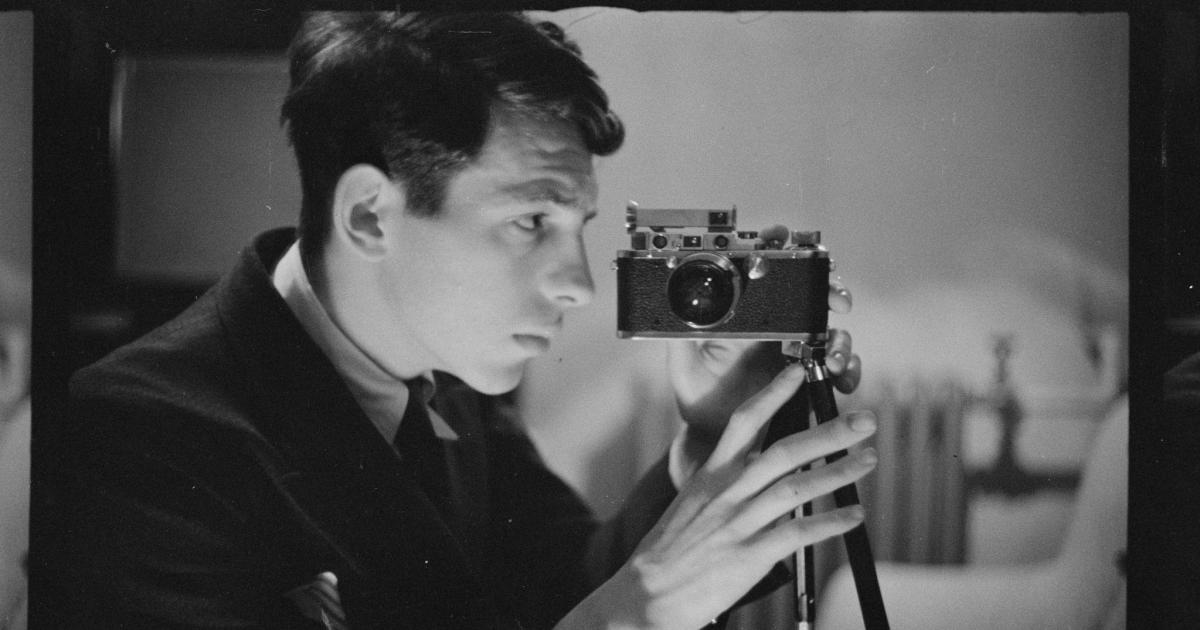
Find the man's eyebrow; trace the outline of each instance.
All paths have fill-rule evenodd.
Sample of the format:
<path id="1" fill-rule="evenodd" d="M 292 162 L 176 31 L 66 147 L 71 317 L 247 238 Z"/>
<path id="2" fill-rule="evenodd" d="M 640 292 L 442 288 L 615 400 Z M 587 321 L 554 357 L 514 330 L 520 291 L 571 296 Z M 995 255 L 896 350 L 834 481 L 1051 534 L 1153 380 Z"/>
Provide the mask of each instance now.
<path id="1" fill-rule="evenodd" d="M 548 177 L 508 184 L 500 188 L 501 191 L 509 194 L 520 195 L 529 195 L 549 190 L 569 190 L 571 186 L 556 179 Z"/>
<path id="2" fill-rule="evenodd" d="M 590 196 L 588 187 L 550 177 L 544 177 L 536 179 L 507 184 L 498 188 L 500 193 L 517 199 L 531 200 L 543 193 L 562 193 L 567 199 L 567 206 L 584 211 L 583 222 L 588 223 L 598 215 L 598 210 L 595 204 L 595 199 Z"/>
<path id="3" fill-rule="evenodd" d="M 587 198 L 588 188 L 583 185 L 547 177 L 505 185 L 499 188 L 501 193 L 527 199 L 546 192 L 560 193 L 580 207 L 591 206 L 584 203 Z"/>

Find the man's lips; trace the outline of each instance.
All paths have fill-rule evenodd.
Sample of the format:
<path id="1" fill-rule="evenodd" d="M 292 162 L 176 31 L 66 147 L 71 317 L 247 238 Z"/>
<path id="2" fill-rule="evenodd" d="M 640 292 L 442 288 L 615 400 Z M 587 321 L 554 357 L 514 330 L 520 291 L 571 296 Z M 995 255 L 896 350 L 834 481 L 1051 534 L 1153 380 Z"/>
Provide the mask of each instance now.
<path id="1" fill-rule="evenodd" d="M 523 348 L 533 353 L 540 354 L 549 350 L 551 343 L 552 335 L 544 333 L 518 333 L 513 335 L 514 340 Z"/>

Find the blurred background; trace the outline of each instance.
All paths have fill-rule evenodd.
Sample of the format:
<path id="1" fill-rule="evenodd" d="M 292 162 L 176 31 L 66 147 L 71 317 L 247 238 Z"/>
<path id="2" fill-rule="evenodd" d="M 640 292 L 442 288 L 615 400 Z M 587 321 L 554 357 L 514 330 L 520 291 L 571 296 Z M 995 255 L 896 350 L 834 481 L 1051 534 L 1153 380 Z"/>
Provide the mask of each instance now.
<path id="1" fill-rule="evenodd" d="M 1125 529 L 1124 433 L 1130 357 L 1130 20 L 1126 14 L 650 12 L 586 7 L 546 14 L 579 43 L 628 128 L 624 149 L 598 162 L 601 212 L 587 238 L 598 295 L 590 308 L 573 313 L 551 352 L 532 365 L 520 395 L 530 429 L 550 463 L 603 515 L 613 511 L 638 477 L 660 456 L 678 426 L 659 342 L 616 341 L 613 255 L 628 244 L 623 225 L 627 200 L 649 207 L 736 208 L 743 230 L 778 224 L 820 231 L 854 300 L 853 311 L 830 322 L 851 331 L 865 366 L 863 387 L 840 402 L 841 409 L 872 408 L 880 415 L 880 470 L 862 487 L 876 558 L 891 567 L 882 578 L 923 588 L 949 576 L 996 600 L 1061 563 L 1070 539 L 1088 540 L 1102 576 L 1104 605 L 1088 602 L 1098 628 L 1120 591 Z M 49 286 L 48 328 L 66 331 L 65 341 L 46 340 L 46 371 L 65 375 L 175 314 L 215 280 L 256 232 L 295 221 L 300 201 L 295 166 L 277 117 L 287 80 L 283 54 L 293 22 L 286 17 L 188 2 L 186 10 L 142 14 L 64 9 L 39 18 L 39 51 L 57 61 L 39 93 L 69 97 L 63 115 L 37 127 L 55 170 L 38 200 L 39 260 L 72 260 L 39 268 L 38 286 Z M 832 610 L 854 605 L 836 543 L 817 549 L 821 583 Z M 1186 289 L 1168 312 L 1184 340 L 1200 306 Z M 1086 535 L 1078 532 L 1086 479 L 1105 479 Z M 1160 282 L 1187 287 L 1195 254 L 1179 245 L 1182 258 Z M 742 627 L 767 627 L 787 612 L 768 604 Z M 1195 71 L 1195 37 L 1183 30 L 1184 61 Z M 1182 80 L 1173 103 L 1195 97 L 1195 81 Z M 887 604 L 901 609 L 912 600 L 884 587 Z M 1088 474 L 1101 451 L 1109 465 Z M 1194 243 L 1196 236 L 1178 232 L 1173 243 Z M 943 573 L 904 572 L 932 566 Z M 37 460 L 53 465 L 53 449 Z"/>

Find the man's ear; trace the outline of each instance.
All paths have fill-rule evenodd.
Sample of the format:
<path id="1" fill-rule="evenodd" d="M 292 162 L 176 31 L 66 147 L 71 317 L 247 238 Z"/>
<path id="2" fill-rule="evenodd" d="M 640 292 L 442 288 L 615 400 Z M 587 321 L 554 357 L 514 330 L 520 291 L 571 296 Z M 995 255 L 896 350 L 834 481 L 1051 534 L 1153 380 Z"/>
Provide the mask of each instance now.
<path id="1" fill-rule="evenodd" d="M 333 219 L 333 239 L 370 260 L 376 260 L 387 254 L 388 240 L 382 224 L 389 213 L 402 212 L 405 200 L 401 186 L 391 181 L 389 177 L 375 166 L 359 164 L 348 168 L 340 177 L 335 188 L 332 205 Z"/>

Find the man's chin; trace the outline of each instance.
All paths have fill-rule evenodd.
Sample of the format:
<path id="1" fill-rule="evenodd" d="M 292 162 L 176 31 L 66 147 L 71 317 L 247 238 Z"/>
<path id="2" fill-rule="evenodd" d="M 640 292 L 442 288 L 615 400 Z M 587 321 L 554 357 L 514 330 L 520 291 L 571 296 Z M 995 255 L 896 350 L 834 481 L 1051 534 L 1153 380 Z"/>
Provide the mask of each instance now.
<path id="1" fill-rule="evenodd" d="M 507 393 L 517 388 L 525 374 L 525 361 L 513 366 L 499 367 L 493 369 L 464 371 L 460 374 L 455 374 L 474 390 L 486 395 L 497 395 Z"/>

